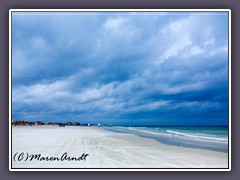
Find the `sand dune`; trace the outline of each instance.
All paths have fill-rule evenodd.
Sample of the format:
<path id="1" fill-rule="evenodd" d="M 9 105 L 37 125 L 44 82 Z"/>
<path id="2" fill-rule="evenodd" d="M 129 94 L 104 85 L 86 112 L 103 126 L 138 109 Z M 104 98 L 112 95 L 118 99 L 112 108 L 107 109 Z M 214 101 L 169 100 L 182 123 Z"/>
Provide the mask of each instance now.
<path id="1" fill-rule="evenodd" d="M 219 152 L 180 147 L 173 146 L 162 144 L 154 140 L 140 137 L 131 134 L 127 134 L 110 132 L 98 127 L 12 127 L 12 168 L 228 168 L 228 154 Z M 75 160 L 69 161 L 65 159 L 61 161 L 61 158 L 64 153 L 67 153 L 67 158 L 80 158 L 79 162 Z M 41 154 L 41 158 L 37 159 L 33 158 L 30 162 L 31 155 L 38 155 Z M 84 160 L 83 158 L 84 154 L 88 154 Z M 58 157 L 60 160 L 56 160 Z"/>

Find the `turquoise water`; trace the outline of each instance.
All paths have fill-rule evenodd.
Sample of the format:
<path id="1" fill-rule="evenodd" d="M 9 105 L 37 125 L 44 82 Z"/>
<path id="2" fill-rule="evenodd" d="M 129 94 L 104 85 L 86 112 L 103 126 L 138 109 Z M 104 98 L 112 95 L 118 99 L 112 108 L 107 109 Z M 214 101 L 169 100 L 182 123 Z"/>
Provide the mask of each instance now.
<path id="1" fill-rule="evenodd" d="M 196 148 L 203 149 L 218 151 L 228 153 L 228 127 L 224 126 L 225 127 L 202 126 L 169 126 L 135 127 L 129 127 L 115 126 L 113 127 L 105 127 L 105 129 L 115 132 L 122 133 L 128 133 L 135 134 L 142 137 L 154 139 L 160 142 L 171 145 L 179 146 Z"/>

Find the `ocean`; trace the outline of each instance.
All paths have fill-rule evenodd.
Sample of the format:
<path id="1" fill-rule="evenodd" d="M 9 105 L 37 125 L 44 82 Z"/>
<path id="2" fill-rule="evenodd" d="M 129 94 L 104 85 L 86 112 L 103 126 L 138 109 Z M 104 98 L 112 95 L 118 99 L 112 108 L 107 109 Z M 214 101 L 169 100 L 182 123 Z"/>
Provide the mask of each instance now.
<path id="1" fill-rule="evenodd" d="M 177 146 L 188 147 L 202 149 L 217 151 L 221 152 L 228 153 L 228 126 L 216 126 L 218 127 L 212 126 L 159 126 L 137 127 L 132 127 L 114 126 L 112 127 L 104 127 L 104 129 L 114 132 L 121 133 L 128 133 L 137 135 L 141 137 L 150 138 L 158 141 L 165 144 Z"/>

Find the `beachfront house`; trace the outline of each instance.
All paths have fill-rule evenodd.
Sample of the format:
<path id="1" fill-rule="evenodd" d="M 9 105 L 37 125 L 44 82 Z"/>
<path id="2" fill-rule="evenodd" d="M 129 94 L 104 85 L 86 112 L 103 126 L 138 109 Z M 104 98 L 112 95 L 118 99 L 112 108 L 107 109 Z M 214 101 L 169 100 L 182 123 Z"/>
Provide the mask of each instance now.
<path id="1" fill-rule="evenodd" d="M 76 126 L 80 126 L 80 123 L 78 122 L 74 122 L 73 125 Z"/>
<path id="2" fill-rule="evenodd" d="M 34 124 L 34 122 L 28 122 L 29 127 L 30 126 L 33 126 Z"/>
<path id="3" fill-rule="evenodd" d="M 44 125 L 44 123 L 40 121 L 36 121 L 34 124 L 35 126 Z"/>
<path id="4" fill-rule="evenodd" d="M 58 126 L 60 124 L 56 122 L 49 122 L 47 123 L 46 124 L 46 125 L 51 126 Z"/>
<path id="5" fill-rule="evenodd" d="M 26 120 L 12 120 L 12 125 L 16 126 L 20 126 L 29 125 L 28 121 Z"/>
<path id="6" fill-rule="evenodd" d="M 58 123 L 58 126 L 61 127 L 65 127 L 65 124 L 61 123 Z"/>
<path id="7" fill-rule="evenodd" d="M 71 122 L 67 122 L 66 121 L 65 125 L 69 126 L 73 124 Z"/>

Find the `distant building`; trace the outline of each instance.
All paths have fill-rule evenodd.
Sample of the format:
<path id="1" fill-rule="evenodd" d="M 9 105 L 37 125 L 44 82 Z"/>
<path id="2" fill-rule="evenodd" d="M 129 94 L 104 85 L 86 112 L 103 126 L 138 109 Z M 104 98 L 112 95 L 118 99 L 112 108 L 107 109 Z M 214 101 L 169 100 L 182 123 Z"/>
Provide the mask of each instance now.
<path id="1" fill-rule="evenodd" d="M 29 125 L 32 126 L 34 125 L 34 122 L 28 122 Z"/>
<path id="2" fill-rule="evenodd" d="M 61 127 L 65 127 L 65 124 L 61 123 L 58 123 L 58 126 Z"/>
<path id="3" fill-rule="evenodd" d="M 45 125 L 57 126 L 60 124 L 56 122 L 49 122 L 44 124 L 47 124 Z"/>
<path id="4" fill-rule="evenodd" d="M 17 121 L 16 120 L 12 120 L 12 125 L 16 126 L 17 125 Z"/>
<path id="5" fill-rule="evenodd" d="M 69 126 L 73 125 L 73 123 L 71 122 L 66 122 L 66 125 Z"/>
<path id="6" fill-rule="evenodd" d="M 78 122 L 74 122 L 73 125 L 76 126 L 80 126 L 80 123 Z"/>
<path id="7" fill-rule="evenodd" d="M 28 121 L 26 120 L 12 120 L 12 125 L 17 126 L 22 126 L 29 125 Z"/>
<path id="8" fill-rule="evenodd" d="M 44 125 L 44 123 L 40 121 L 37 121 L 35 122 L 34 123 L 35 126 L 41 125 Z"/>

